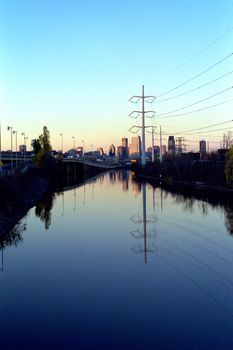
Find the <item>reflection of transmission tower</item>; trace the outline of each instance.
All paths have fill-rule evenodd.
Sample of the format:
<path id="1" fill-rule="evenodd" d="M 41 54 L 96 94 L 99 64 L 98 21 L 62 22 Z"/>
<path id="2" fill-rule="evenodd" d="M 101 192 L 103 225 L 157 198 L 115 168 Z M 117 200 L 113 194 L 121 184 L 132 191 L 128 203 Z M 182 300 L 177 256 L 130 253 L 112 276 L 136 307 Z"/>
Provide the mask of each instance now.
<path id="1" fill-rule="evenodd" d="M 150 253 L 154 253 L 156 249 L 154 244 L 148 246 L 148 239 L 154 239 L 156 235 L 155 230 L 153 229 L 149 231 L 147 229 L 147 224 L 150 223 L 150 224 L 155 222 L 155 220 L 154 216 L 150 217 L 147 217 L 146 204 L 146 183 L 142 183 L 142 194 L 143 210 L 143 214 L 141 219 L 139 216 L 135 216 L 131 217 L 132 222 L 133 222 L 139 226 L 141 223 L 143 226 L 143 230 L 138 229 L 131 232 L 131 235 L 136 239 L 143 240 L 143 245 L 139 244 L 135 245 L 132 249 L 135 253 L 144 253 L 144 260 L 146 264 L 147 262 L 147 254 Z"/>

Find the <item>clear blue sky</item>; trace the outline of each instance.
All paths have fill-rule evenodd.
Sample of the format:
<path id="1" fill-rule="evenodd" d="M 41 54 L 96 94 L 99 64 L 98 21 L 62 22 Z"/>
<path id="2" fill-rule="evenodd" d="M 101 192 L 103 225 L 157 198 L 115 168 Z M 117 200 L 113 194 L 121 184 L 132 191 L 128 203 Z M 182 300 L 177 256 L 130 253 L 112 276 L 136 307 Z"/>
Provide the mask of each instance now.
<path id="1" fill-rule="evenodd" d="M 127 116 L 135 106 L 127 101 L 132 95 L 141 93 L 141 85 L 145 84 L 146 94 L 158 95 L 176 86 L 219 61 L 233 51 L 233 0 L 214 1 L 182 0 L 147 0 L 141 1 L 133 0 L 84 0 L 2 0 L 0 6 L 0 74 L 1 78 L 0 95 L 0 114 L 2 125 L 2 140 L 3 148 L 10 148 L 10 136 L 6 129 L 9 124 L 21 135 L 23 131 L 31 139 L 37 137 L 45 124 L 50 131 L 53 148 L 60 148 L 60 132 L 64 134 L 65 149 L 72 148 L 72 136 L 75 136 L 77 146 L 82 144 L 81 140 L 85 140 L 85 147 L 90 149 L 92 143 L 94 147 L 103 146 L 106 150 L 111 143 L 119 145 L 123 136 L 131 137 L 128 128 L 137 122 Z M 155 123 L 169 133 L 200 127 L 233 119 L 232 102 L 202 112 L 174 118 L 156 119 Z M 195 92 L 167 102 L 153 104 L 152 108 L 156 110 L 158 115 L 188 105 L 233 86 L 233 73 L 225 77 Z M 233 70 L 233 56 L 211 70 L 166 97 L 190 90 Z M 233 98 L 233 89 L 188 109 L 193 110 L 221 102 Z M 215 139 L 209 134 L 209 141 L 219 140 L 223 132 L 214 132 Z M 207 138 L 206 135 L 201 134 L 188 139 Z M 161 76 L 173 70 L 173 72 L 158 80 Z M 18 136 L 18 142 L 22 144 L 22 136 Z"/>

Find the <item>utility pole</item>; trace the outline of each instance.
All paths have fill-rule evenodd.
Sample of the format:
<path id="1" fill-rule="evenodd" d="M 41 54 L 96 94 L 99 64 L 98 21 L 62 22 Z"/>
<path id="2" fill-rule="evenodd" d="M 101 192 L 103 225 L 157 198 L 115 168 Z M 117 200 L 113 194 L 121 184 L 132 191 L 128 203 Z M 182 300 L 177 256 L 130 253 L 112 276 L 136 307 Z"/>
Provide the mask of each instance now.
<path id="1" fill-rule="evenodd" d="M 160 163 L 162 163 L 162 129 L 160 125 Z"/>
<path id="2" fill-rule="evenodd" d="M 138 117 L 138 115 L 141 115 L 142 119 L 142 126 L 137 128 L 141 128 L 142 130 L 142 144 L 141 142 L 142 148 L 141 161 L 143 168 L 146 164 L 146 160 L 145 145 L 145 127 L 146 129 L 145 122 L 145 116 L 150 117 L 146 114 L 148 113 L 152 113 L 153 115 L 149 118 L 154 117 L 155 113 L 154 111 L 145 111 L 145 101 L 148 100 L 147 102 L 153 102 L 155 98 L 154 96 L 145 96 L 144 91 L 144 85 L 142 85 L 142 95 L 140 96 L 135 96 L 131 97 L 129 101 L 134 103 L 137 103 L 140 99 L 142 102 L 142 107 L 141 111 L 135 111 L 131 112 L 129 116 L 136 118 L 133 116 L 136 112 Z"/>
<path id="3" fill-rule="evenodd" d="M 152 136 L 152 164 L 155 160 L 155 158 L 154 145 L 155 147 L 154 142 L 154 135 L 156 127 L 151 125 L 152 126 L 148 126 L 145 128 L 151 127 L 152 129 L 152 131 L 150 132 L 147 131 L 148 134 L 149 132 Z"/>
<path id="4" fill-rule="evenodd" d="M 13 131 L 13 135 L 14 133 L 16 136 L 15 135 L 16 139 L 16 158 L 15 156 L 16 163 L 16 167 L 17 169 L 18 157 L 17 146 L 18 148 L 17 142 L 17 131 Z"/>
<path id="5" fill-rule="evenodd" d="M 8 132 L 10 129 L 11 133 L 11 171 L 13 171 L 13 148 L 12 133 L 13 133 L 12 130 L 12 126 L 8 126 L 7 128 Z"/>

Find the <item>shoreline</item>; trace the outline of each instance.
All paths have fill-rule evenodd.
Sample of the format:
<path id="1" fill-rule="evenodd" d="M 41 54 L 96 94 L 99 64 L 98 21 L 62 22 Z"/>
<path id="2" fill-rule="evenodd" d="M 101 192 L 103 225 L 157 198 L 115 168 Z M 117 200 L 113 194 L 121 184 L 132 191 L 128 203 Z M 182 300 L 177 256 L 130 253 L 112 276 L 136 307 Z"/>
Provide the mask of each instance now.
<path id="1" fill-rule="evenodd" d="M 0 238 L 5 236 L 27 213 L 27 212 L 39 202 L 48 189 L 49 185 L 49 181 L 47 179 L 37 176 L 33 176 L 33 186 L 26 187 L 22 186 L 18 191 L 16 195 L 17 195 L 17 201 L 22 202 L 20 206 L 13 207 L 11 203 L 8 203 L 8 207 L 6 211 L 2 206 L 0 209 Z M 12 186 L 14 189 L 13 178 L 12 180 Z"/>
<path id="2" fill-rule="evenodd" d="M 192 190 L 196 190 L 198 192 L 202 191 L 207 192 L 211 194 L 222 193 L 225 195 L 232 195 L 233 193 L 233 188 L 229 188 L 221 186 L 215 186 L 210 184 L 199 182 L 194 182 L 196 183 L 185 181 L 175 180 L 167 181 L 169 180 L 160 179 L 156 177 L 141 173 L 138 173 L 134 171 L 135 175 L 135 177 L 137 177 L 141 179 L 150 180 L 156 182 L 161 185 L 163 185 L 168 188 L 182 186 L 186 188 L 192 188 Z"/>

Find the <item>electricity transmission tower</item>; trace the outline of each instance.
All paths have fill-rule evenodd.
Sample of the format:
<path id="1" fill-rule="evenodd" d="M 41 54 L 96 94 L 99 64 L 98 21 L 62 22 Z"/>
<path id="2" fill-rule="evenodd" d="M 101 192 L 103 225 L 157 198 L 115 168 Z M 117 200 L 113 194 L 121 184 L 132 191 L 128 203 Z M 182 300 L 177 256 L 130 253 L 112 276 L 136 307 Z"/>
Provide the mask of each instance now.
<path id="1" fill-rule="evenodd" d="M 155 97 L 153 96 L 145 96 L 144 91 L 144 85 L 142 85 L 142 95 L 140 96 L 134 96 L 129 99 L 130 102 L 135 103 L 137 103 L 140 99 L 142 103 L 142 107 L 140 111 L 138 110 L 134 110 L 128 115 L 136 119 L 140 114 L 142 118 L 142 126 L 137 128 L 141 128 L 142 130 L 142 144 L 141 142 L 142 149 L 141 160 L 142 166 L 145 166 L 146 164 L 145 142 L 145 127 L 146 129 L 145 122 L 145 116 L 151 118 L 155 116 L 155 112 L 153 111 L 145 111 L 145 101 L 151 103 L 154 101 Z"/>

